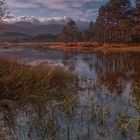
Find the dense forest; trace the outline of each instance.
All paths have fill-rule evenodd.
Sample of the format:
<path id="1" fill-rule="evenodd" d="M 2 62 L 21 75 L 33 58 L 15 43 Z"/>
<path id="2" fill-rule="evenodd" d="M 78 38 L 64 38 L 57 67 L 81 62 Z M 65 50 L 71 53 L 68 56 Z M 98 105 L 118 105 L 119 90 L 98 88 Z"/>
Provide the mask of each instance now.
<path id="1" fill-rule="evenodd" d="M 140 41 L 140 0 L 136 0 L 136 7 L 132 7 L 130 0 L 111 0 L 99 9 L 99 14 L 95 23 L 95 36 L 96 40 L 100 41 L 117 42 L 136 42 Z"/>

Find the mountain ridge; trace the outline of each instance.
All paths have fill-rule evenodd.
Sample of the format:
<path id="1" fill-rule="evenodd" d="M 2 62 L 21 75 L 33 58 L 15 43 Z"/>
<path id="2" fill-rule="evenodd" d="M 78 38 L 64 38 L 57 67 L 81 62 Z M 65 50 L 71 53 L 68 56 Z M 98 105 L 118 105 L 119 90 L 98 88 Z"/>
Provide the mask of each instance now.
<path id="1" fill-rule="evenodd" d="M 48 33 L 55 34 L 59 34 L 63 28 L 67 23 L 68 21 L 72 19 L 73 18 L 67 17 L 62 17 L 64 18 L 57 17 L 51 18 L 47 18 L 41 19 L 43 18 L 38 19 L 32 16 L 23 16 L 21 17 L 11 17 L 3 19 L 2 23 L 1 21 L 2 26 L 6 29 L 6 32 L 15 32 L 21 34 L 26 34 L 30 36 L 34 36 L 42 34 L 50 34 Z M 80 30 L 83 30 L 87 28 L 89 23 L 88 21 L 80 19 L 82 20 L 76 20 L 77 25 Z"/>
<path id="2" fill-rule="evenodd" d="M 67 24 L 67 22 L 71 21 L 69 20 L 74 20 L 73 18 L 64 16 L 65 17 L 58 17 L 42 18 L 37 18 L 33 16 L 18 16 L 20 17 L 9 16 L 8 18 L 4 18 L 3 21 L 9 23 L 14 23 L 23 21 L 28 22 L 35 24 L 46 24 L 44 25 L 49 24 Z M 81 25 L 83 23 L 89 23 L 89 20 L 83 19 L 76 19 L 75 21 L 76 23 L 80 23 L 81 21 Z"/>

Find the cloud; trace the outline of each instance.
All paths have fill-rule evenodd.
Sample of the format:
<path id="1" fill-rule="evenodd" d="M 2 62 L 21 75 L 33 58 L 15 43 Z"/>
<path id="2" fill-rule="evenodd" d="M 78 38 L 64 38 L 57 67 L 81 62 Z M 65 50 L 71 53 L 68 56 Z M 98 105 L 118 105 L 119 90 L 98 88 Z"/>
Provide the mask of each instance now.
<path id="1" fill-rule="evenodd" d="M 39 6 L 33 3 L 28 3 L 24 1 L 19 0 L 21 1 L 15 0 L 11 0 L 7 1 L 7 3 L 8 7 L 17 9 L 18 8 L 36 8 Z"/>
<path id="2" fill-rule="evenodd" d="M 96 15 L 98 10 L 100 6 L 103 2 L 108 1 L 106 0 L 8 0 L 7 2 L 9 7 L 11 11 L 12 12 L 16 15 L 17 13 L 18 17 L 20 15 L 31 15 L 35 16 L 35 15 L 40 17 L 43 16 L 51 17 L 55 16 L 59 16 L 61 17 L 66 16 L 70 16 L 76 18 L 89 18 Z M 18 8 L 18 13 L 14 10 L 17 10 Z M 93 5 L 93 7 L 90 6 Z"/>

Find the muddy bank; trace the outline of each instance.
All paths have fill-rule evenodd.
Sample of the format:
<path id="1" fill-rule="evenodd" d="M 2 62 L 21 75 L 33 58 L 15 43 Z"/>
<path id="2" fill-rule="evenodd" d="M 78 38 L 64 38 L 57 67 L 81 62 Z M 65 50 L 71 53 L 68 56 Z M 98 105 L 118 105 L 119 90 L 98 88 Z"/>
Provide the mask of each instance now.
<path id="1" fill-rule="evenodd" d="M 85 42 L 87 43 L 79 43 L 75 45 L 70 46 L 72 45 L 60 44 L 62 45 L 58 44 L 60 45 L 50 45 L 49 48 L 61 49 L 62 50 L 68 52 L 66 51 L 71 52 L 71 51 L 78 52 L 99 52 L 108 53 L 113 52 L 113 53 L 117 52 L 115 53 L 122 52 L 140 52 L 140 44 L 135 44 L 129 43 L 131 44 L 117 43 L 111 43 L 99 44 L 95 42 L 96 43 L 91 43 Z"/>

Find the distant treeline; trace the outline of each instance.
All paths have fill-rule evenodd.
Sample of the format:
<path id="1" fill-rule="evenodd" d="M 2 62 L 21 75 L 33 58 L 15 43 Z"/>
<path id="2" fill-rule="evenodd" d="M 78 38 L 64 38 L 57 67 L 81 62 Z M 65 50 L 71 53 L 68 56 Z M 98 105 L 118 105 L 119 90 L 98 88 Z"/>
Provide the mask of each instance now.
<path id="1" fill-rule="evenodd" d="M 48 34 L 44 34 L 33 36 L 29 36 L 24 34 L 14 33 L 8 33 L 4 34 L 1 34 L 0 37 L 0 41 L 3 42 L 7 42 L 5 41 L 10 42 L 16 43 L 23 42 L 58 42 L 62 41 L 60 39 L 60 34 L 50 34 L 52 33 Z"/>
<path id="2" fill-rule="evenodd" d="M 95 23 L 95 39 L 99 41 L 120 42 L 140 42 L 140 0 L 135 0 L 135 7 L 133 7 L 130 1 L 131 0 L 109 0 L 105 5 L 100 8 L 99 13 L 99 14 Z"/>

